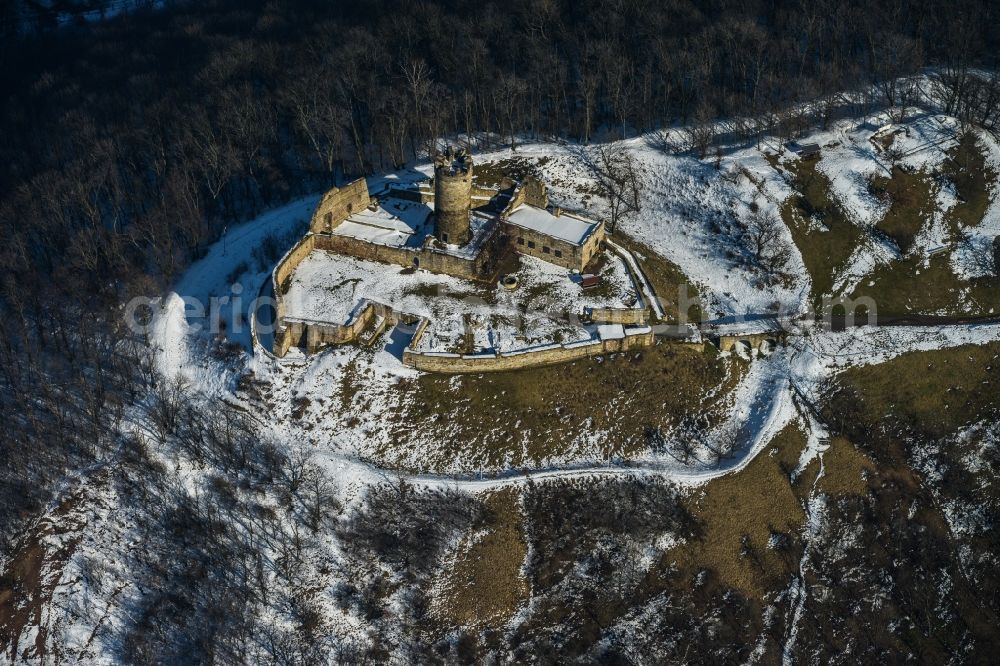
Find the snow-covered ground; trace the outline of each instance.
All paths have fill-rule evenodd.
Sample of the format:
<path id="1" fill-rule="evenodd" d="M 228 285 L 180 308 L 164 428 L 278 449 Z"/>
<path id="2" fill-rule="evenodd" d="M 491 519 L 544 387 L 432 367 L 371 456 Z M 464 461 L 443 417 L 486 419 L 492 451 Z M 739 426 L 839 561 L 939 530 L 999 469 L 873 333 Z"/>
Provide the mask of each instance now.
<path id="1" fill-rule="evenodd" d="M 993 182 L 991 192 L 991 202 L 981 222 L 972 228 L 965 230 L 966 239 L 958 245 L 952 256 L 952 267 L 956 274 L 965 279 L 980 277 L 985 274 L 985 267 L 990 262 L 982 260 L 983 254 L 990 255 L 995 240 L 1000 233 L 1000 183 Z M 984 136 L 980 145 L 984 148 L 987 166 L 996 173 L 1000 173 L 1000 143 L 989 136 Z"/>
<path id="2" fill-rule="evenodd" d="M 609 253 L 601 275 L 605 287 L 599 292 L 582 289 L 579 277 L 566 269 L 530 256 L 521 256 L 517 289 L 509 290 L 496 285 L 487 290 L 471 281 L 421 270 L 410 272 L 398 267 L 317 250 L 310 254 L 295 270 L 288 290 L 283 299 L 288 317 L 306 320 L 345 323 L 361 299 L 370 299 L 390 306 L 398 311 L 429 318 L 431 322 L 419 348 L 429 350 L 449 350 L 460 342 L 465 332 L 467 317 L 475 333 L 477 350 L 489 348 L 504 351 L 552 341 L 557 333 L 566 342 L 591 338 L 593 331 L 581 324 L 579 316 L 585 307 L 629 308 L 628 296 L 637 292 L 620 257 Z"/>
<path id="3" fill-rule="evenodd" d="M 639 213 L 624 220 L 621 228 L 679 267 L 693 282 L 701 285 L 711 313 L 720 316 L 739 316 L 777 308 L 786 313 L 800 312 L 807 302 L 808 280 L 797 279 L 789 286 L 765 286 L 759 275 L 728 260 L 725 253 L 730 249 L 718 227 L 734 220 L 746 220 L 756 208 L 772 216 L 778 216 L 781 202 L 792 192 L 780 174 L 768 165 L 761 151 L 749 148 L 724 156 L 719 169 L 712 163 L 687 156 L 668 154 L 654 147 L 643 137 L 624 141 L 640 161 L 643 185 Z M 591 218 L 604 214 L 603 203 L 581 196 L 592 188 L 593 181 L 579 153 L 579 148 L 542 143 L 519 146 L 516 152 L 505 150 L 482 154 L 480 163 L 511 158 L 544 160 L 540 167 L 552 201 L 568 210 L 578 209 L 584 201 L 584 213 Z M 793 276 L 805 276 L 798 254 L 794 253 Z M 783 242 L 791 246 L 791 235 L 785 235 Z"/>

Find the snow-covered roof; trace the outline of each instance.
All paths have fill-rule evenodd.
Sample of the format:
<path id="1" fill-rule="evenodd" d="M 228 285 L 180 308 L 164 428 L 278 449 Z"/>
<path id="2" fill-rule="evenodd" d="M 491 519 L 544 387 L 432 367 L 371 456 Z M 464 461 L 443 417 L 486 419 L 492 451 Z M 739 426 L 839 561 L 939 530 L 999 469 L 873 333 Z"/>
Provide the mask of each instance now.
<path id="1" fill-rule="evenodd" d="M 625 331 L 623 325 L 619 324 L 605 324 L 597 327 L 598 329 L 598 335 L 601 340 L 623 339 L 625 336 Z"/>
<path id="2" fill-rule="evenodd" d="M 526 204 L 521 204 L 510 215 L 507 221 L 511 224 L 580 246 L 599 224 L 565 212 L 557 216 L 547 210 Z"/>

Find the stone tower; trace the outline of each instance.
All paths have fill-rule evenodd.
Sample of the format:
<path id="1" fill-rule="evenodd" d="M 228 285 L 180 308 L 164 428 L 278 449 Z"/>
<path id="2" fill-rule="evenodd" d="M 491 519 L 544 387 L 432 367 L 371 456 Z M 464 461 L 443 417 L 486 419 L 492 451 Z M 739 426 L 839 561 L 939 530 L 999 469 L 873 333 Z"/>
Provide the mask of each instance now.
<path id="1" fill-rule="evenodd" d="M 449 147 L 447 153 L 439 154 L 434 161 L 435 185 L 435 236 L 440 241 L 456 245 L 464 245 L 471 239 L 470 220 L 471 199 L 473 176 L 473 159 L 464 151 L 456 152 Z"/>

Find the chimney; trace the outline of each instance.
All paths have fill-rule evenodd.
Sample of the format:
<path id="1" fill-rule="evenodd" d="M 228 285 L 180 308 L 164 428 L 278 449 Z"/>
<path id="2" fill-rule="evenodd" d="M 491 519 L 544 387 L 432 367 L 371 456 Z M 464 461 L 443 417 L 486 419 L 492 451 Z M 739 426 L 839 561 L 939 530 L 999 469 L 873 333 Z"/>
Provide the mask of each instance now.
<path id="1" fill-rule="evenodd" d="M 556 218 L 557 217 L 561 216 L 562 212 L 562 208 L 557 206 L 553 208 L 553 214 Z"/>

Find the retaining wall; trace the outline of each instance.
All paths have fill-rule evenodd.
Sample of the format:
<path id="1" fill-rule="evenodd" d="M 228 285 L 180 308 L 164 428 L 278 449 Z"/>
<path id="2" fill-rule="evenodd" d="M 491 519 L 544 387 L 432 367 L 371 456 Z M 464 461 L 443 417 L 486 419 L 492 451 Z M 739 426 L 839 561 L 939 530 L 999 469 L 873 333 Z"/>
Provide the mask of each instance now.
<path id="1" fill-rule="evenodd" d="M 417 352 L 408 347 L 404 352 L 403 364 L 422 371 L 453 374 L 507 371 L 553 365 L 605 354 L 652 346 L 655 342 L 652 330 L 645 328 L 637 331 L 626 331 L 625 338 L 556 344 L 499 353 L 489 352 L 477 354 L 460 354 L 436 352 Z"/>

